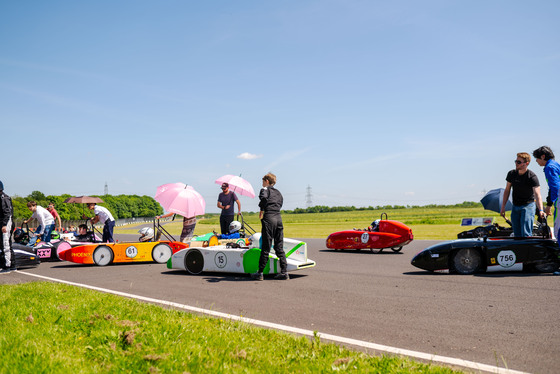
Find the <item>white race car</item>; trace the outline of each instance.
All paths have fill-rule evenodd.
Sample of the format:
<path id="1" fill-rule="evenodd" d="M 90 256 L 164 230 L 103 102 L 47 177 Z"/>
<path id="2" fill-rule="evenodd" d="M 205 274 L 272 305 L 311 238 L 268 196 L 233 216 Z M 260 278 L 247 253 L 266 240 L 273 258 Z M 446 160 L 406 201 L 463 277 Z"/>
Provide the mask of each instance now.
<path id="1" fill-rule="evenodd" d="M 167 268 L 172 269 L 181 269 L 186 271 L 191 274 L 199 274 L 203 272 L 251 273 L 257 272 L 260 253 L 261 234 L 257 233 L 248 238 L 249 243 L 248 247 L 238 243 L 228 243 L 224 245 L 220 245 L 201 247 L 192 246 L 181 250 L 173 254 L 167 263 Z M 289 238 L 284 238 L 284 252 L 286 253 L 288 268 L 288 272 L 313 267 L 317 264 L 314 261 L 307 258 L 307 243 Z M 272 248 L 264 274 L 278 274 L 280 271 L 279 262 Z M 195 243 L 191 241 L 191 246 Z"/>

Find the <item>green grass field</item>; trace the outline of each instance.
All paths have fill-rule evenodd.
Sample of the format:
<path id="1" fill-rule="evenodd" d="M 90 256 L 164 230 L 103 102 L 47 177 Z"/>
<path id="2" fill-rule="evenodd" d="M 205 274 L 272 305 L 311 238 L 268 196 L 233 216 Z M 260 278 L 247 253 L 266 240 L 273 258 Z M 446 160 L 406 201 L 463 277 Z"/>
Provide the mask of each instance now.
<path id="1" fill-rule="evenodd" d="M 218 319 L 167 309 L 129 299 L 71 286 L 45 282 L 33 282 L 17 285 L 0 285 L 0 373 L 313 373 L 336 372 L 359 373 L 459 373 L 450 369 L 392 356 L 376 356 L 350 350 L 332 344 L 322 343 L 318 337 L 311 339 L 256 327 L 240 322 Z"/>
<path id="2" fill-rule="evenodd" d="M 382 213 L 386 213 L 389 219 L 402 222 L 412 229 L 415 239 L 420 240 L 449 240 L 456 239 L 458 233 L 473 228 L 461 226 L 461 219 L 465 217 L 494 217 L 499 224 L 507 226 L 503 218 L 497 213 L 484 210 L 481 206 L 472 208 L 443 207 L 435 208 L 424 208 L 420 207 L 400 209 L 393 209 L 384 211 L 378 210 L 367 210 L 325 213 L 283 214 L 284 230 L 285 237 L 302 238 L 326 238 L 330 233 L 355 228 L 364 228 L 369 226 L 373 220 L 380 218 Z M 218 215 L 208 215 L 203 219 L 199 219 L 195 231 L 196 236 L 213 231 L 220 232 Z M 248 213 L 244 215 L 244 220 L 257 231 L 261 231 L 257 213 Z M 178 237 L 182 228 L 182 219 L 177 220 L 165 226 L 168 231 Z M 138 229 L 123 227 L 115 229 L 117 233 L 135 233 Z"/>

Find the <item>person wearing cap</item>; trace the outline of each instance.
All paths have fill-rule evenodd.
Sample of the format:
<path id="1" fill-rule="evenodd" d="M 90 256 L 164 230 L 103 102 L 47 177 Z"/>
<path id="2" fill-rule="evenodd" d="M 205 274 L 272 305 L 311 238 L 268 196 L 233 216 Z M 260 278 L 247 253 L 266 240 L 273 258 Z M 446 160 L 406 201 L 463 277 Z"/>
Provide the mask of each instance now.
<path id="1" fill-rule="evenodd" d="M 2 258 L 0 262 L 2 266 L 0 273 L 7 273 L 16 270 L 15 256 L 12 245 L 13 213 L 13 205 L 10 196 L 4 193 L 4 187 L 2 182 L 0 180 L 0 199 L 1 201 L 0 218 L 2 234 L 2 239 L 0 243 L 0 247 Z"/>
<path id="2" fill-rule="evenodd" d="M 37 228 L 33 237 L 31 237 L 29 243 L 26 245 L 31 247 L 35 245 L 38 237 L 43 241 L 47 243 L 51 241 L 51 234 L 55 227 L 55 221 L 53 216 L 48 211 L 48 210 L 39 205 L 34 201 L 29 201 L 27 204 L 28 209 L 33 212 L 32 216 L 28 219 L 23 221 L 24 224 L 26 224 L 33 219 L 37 220 L 39 224 Z"/>
<path id="3" fill-rule="evenodd" d="M 544 218 L 544 214 L 539 181 L 537 175 L 527 168 L 532 157 L 526 152 L 519 152 L 515 161 L 515 169 L 509 171 L 506 177 L 506 187 L 504 191 L 500 214 L 505 218 L 505 208 L 511 192 L 513 189 L 513 205 L 511 213 L 511 219 L 513 231 L 515 237 L 527 237 L 532 236 L 535 213 L 537 208 L 539 217 Z"/>
<path id="4" fill-rule="evenodd" d="M 274 187 L 276 183 L 276 175 L 269 173 L 262 178 L 262 188 L 259 194 L 259 203 L 260 211 L 259 216 L 262 226 L 262 245 L 258 268 L 258 272 L 250 275 L 252 279 L 260 281 L 264 280 L 263 272 L 269 260 L 269 254 L 274 240 L 274 250 L 279 261 L 280 269 L 280 273 L 276 275 L 274 279 L 281 280 L 288 280 L 289 276 L 287 272 L 287 261 L 285 253 L 283 249 L 283 225 L 280 211 L 283 204 L 283 197 L 279 190 Z"/>
<path id="5" fill-rule="evenodd" d="M 99 222 L 104 224 L 102 238 L 102 242 L 114 243 L 113 234 L 114 227 L 115 225 L 115 221 L 110 211 L 106 207 L 99 206 L 95 203 L 88 203 L 87 205 L 88 209 L 93 210 L 95 215 L 92 220 L 92 224 Z"/>
<path id="6" fill-rule="evenodd" d="M 227 234 L 229 231 L 229 225 L 233 222 L 235 213 L 234 210 L 234 202 L 237 203 L 238 209 L 238 214 L 241 214 L 241 206 L 240 202 L 238 198 L 234 192 L 229 190 L 229 183 L 222 183 L 221 187 L 222 191 L 219 195 L 217 205 L 218 208 L 221 209 L 220 222 L 221 234 Z"/>

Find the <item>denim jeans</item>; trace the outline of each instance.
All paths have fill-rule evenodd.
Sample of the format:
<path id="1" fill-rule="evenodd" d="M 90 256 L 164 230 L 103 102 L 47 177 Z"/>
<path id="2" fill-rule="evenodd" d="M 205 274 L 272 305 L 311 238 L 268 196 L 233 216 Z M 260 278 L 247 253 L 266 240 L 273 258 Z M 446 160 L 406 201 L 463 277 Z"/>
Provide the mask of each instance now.
<path id="1" fill-rule="evenodd" d="M 55 224 L 46 225 L 44 232 L 41 235 L 41 240 L 45 242 L 50 242 L 51 240 L 52 231 L 55 229 Z M 29 244 L 28 242 L 27 246 L 33 247 L 37 239 L 37 235 L 33 235 L 35 236 L 30 237 Z M 37 232 L 41 231 L 42 226 L 40 225 L 39 225 L 36 230 L 35 232 Z"/>
<path id="2" fill-rule="evenodd" d="M 535 202 L 534 202 L 521 206 L 513 205 L 511 215 L 511 219 L 513 228 L 514 236 L 517 237 L 525 237 L 532 236 L 533 226 L 536 206 Z"/>

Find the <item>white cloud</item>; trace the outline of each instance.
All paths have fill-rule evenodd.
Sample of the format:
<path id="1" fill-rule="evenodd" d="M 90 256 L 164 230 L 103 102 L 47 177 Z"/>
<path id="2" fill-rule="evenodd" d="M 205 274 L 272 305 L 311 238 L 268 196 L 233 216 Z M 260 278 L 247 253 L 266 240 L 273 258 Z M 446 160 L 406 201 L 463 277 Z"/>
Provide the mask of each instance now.
<path id="1" fill-rule="evenodd" d="M 244 152 L 237 156 L 237 158 L 242 159 L 250 160 L 260 158 L 262 157 L 262 155 L 258 155 L 249 153 L 248 152 Z"/>
<path id="2" fill-rule="evenodd" d="M 409 192 L 405 192 L 405 196 L 414 196 L 415 194 L 416 193 L 411 191 Z"/>

